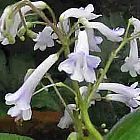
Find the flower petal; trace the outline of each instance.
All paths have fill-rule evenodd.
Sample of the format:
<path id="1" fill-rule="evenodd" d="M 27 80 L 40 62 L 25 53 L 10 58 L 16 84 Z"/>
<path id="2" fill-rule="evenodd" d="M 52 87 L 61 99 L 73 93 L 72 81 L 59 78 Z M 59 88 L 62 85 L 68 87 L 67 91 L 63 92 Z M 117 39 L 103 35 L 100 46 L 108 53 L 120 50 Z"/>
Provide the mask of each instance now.
<path id="1" fill-rule="evenodd" d="M 130 75 L 133 77 L 137 77 L 137 74 L 135 70 L 129 70 Z"/>
<path id="2" fill-rule="evenodd" d="M 93 68 L 97 68 L 101 61 L 101 59 L 99 57 L 90 55 L 87 55 L 86 57 L 87 65 L 88 67 Z"/>
<path id="3" fill-rule="evenodd" d="M 101 52 L 101 50 L 98 46 L 97 44 L 99 44 L 102 42 L 99 43 L 98 40 L 99 39 L 100 39 L 102 38 L 95 37 L 93 29 L 87 28 L 86 29 L 87 34 L 88 38 L 89 48 L 91 51 Z M 100 41 L 102 40 L 99 40 Z"/>
<path id="4" fill-rule="evenodd" d="M 67 10 L 60 15 L 60 20 L 64 20 L 70 17 L 79 18 L 87 18 L 89 20 L 97 18 L 101 16 L 102 15 L 97 15 L 90 12 L 93 12 L 94 9 L 92 4 L 90 4 L 85 8 L 78 8 L 80 9 L 76 8 L 71 8 Z"/>
<path id="5" fill-rule="evenodd" d="M 70 59 L 67 59 L 59 64 L 58 69 L 60 71 L 64 71 L 69 74 L 72 74 L 74 70 L 75 66 L 75 61 L 73 59 L 69 58 Z"/>
<path id="6" fill-rule="evenodd" d="M 23 120 L 27 121 L 25 120 L 30 120 L 32 115 L 32 112 L 30 107 L 29 109 L 25 110 L 22 111 L 22 114 Z"/>
<path id="7" fill-rule="evenodd" d="M 139 60 L 138 59 L 138 48 L 136 39 L 134 39 L 130 41 L 130 49 L 129 58 L 133 59 L 135 61 Z"/>
<path id="8" fill-rule="evenodd" d="M 121 71 L 124 72 L 128 72 L 129 70 L 129 69 L 126 63 L 121 66 Z"/>
<path id="9" fill-rule="evenodd" d="M 91 28 L 99 30 L 103 35 L 107 37 L 107 39 L 114 42 L 118 42 L 122 41 L 122 37 L 119 36 L 122 35 L 124 32 L 124 28 L 119 28 L 113 29 L 113 30 L 108 27 L 102 23 L 100 22 L 89 22 L 86 18 L 82 18 L 81 20 L 80 18 L 80 21 L 84 26 L 85 24 L 86 28 Z"/>

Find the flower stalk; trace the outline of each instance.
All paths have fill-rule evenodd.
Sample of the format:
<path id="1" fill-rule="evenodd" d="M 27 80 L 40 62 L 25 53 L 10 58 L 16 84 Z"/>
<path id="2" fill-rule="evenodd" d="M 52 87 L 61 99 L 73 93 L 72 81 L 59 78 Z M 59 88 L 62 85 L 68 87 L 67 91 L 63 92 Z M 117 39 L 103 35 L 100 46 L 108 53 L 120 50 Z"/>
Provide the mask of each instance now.
<path id="1" fill-rule="evenodd" d="M 88 96 L 88 103 L 90 103 L 90 100 L 91 102 L 93 96 L 97 90 L 99 86 L 99 85 L 102 81 L 103 80 L 105 75 L 106 75 L 107 72 L 110 67 L 110 66 L 112 63 L 114 59 L 117 55 L 119 51 L 123 48 L 128 41 L 128 39 L 124 39 L 120 45 L 115 51 L 111 52 L 111 54 L 105 66 L 105 67 L 102 72 L 100 76 L 92 87 L 92 89 Z"/>

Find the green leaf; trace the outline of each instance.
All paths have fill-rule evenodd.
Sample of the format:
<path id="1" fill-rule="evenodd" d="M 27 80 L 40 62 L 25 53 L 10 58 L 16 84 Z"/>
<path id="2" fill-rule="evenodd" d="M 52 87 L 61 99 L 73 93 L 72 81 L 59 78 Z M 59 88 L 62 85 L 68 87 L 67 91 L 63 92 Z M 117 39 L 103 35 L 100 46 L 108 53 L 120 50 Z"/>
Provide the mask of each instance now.
<path id="1" fill-rule="evenodd" d="M 23 82 L 24 77 L 26 73 L 29 68 L 34 68 L 34 63 L 33 56 L 31 54 L 27 53 L 25 54 L 27 55 L 20 53 L 22 54 L 15 54 L 15 55 L 10 57 L 9 60 L 9 71 L 8 80 L 9 78 L 8 83 L 9 83 L 8 85 L 8 89 L 10 89 L 10 91 L 14 91 L 17 90 L 18 86 L 19 88 L 20 86 Z"/>
<path id="2" fill-rule="evenodd" d="M 0 117 L 6 116 L 7 114 L 8 108 L 4 103 L 0 103 Z"/>
<path id="3" fill-rule="evenodd" d="M 33 139 L 25 136 L 21 136 L 14 134 L 4 133 L 0 133 L 0 140 L 33 140 Z"/>
<path id="4" fill-rule="evenodd" d="M 7 69 L 6 65 L 7 61 L 6 63 L 6 58 L 4 53 L 0 48 L 0 76 L 1 74 L 0 79 L 0 89 L 1 93 L 3 90 L 4 92 L 7 84 L 8 79 L 7 74 Z"/>
<path id="5" fill-rule="evenodd" d="M 125 21 L 123 17 L 121 12 L 116 12 L 114 13 L 110 13 L 110 19 L 111 27 L 115 28 L 121 25 L 122 26 L 124 26 Z"/>
<path id="6" fill-rule="evenodd" d="M 38 108 L 44 108 L 44 107 L 53 111 L 60 111 L 61 109 L 60 101 L 59 100 L 56 94 L 50 93 L 48 93 L 48 92 L 44 90 L 45 91 L 43 91 L 39 93 L 34 96 L 33 97 L 32 102 L 32 106 Z"/>
<path id="7" fill-rule="evenodd" d="M 140 110 L 135 111 L 137 112 L 130 113 L 121 119 L 113 128 L 108 134 L 105 139 L 108 140 L 139 140 L 140 138 Z"/>

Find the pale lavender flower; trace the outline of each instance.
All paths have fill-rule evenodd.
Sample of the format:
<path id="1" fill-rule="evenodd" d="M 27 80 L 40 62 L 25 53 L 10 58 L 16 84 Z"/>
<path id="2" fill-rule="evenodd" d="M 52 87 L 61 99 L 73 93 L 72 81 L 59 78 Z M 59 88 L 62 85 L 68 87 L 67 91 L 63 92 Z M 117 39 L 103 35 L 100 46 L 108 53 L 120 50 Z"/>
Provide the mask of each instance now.
<path id="1" fill-rule="evenodd" d="M 19 14 L 18 12 L 14 15 L 13 16 L 12 13 L 15 8 L 16 8 L 15 5 L 11 5 L 11 6 L 6 7 L 0 19 L 0 41 L 2 41 L 2 44 L 5 45 L 10 44 L 15 42 L 15 38 L 17 34 L 17 32 L 19 28 L 21 23 L 21 19 Z M 36 7 L 40 9 L 44 9 L 46 7 L 46 3 L 45 3 L 42 1 L 38 1 L 36 2 L 32 2 L 32 4 Z M 32 9 L 28 6 L 25 6 L 21 8 L 21 12 L 23 15 L 24 16 L 25 14 L 31 10 Z M 9 38 L 6 37 L 3 33 L 4 32 L 8 33 L 12 41 L 11 43 L 9 39 Z M 12 17 L 13 18 L 9 17 L 12 15 Z"/>
<path id="2" fill-rule="evenodd" d="M 86 28 L 85 30 L 86 30 L 88 38 L 89 47 L 90 51 L 101 52 L 101 49 L 97 46 L 102 43 L 103 39 L 99 36 L 95 36 L 94 34 L 94 30 L 90 28 Z"/>
<path id="3" fill-rule="evenodd" d="M 129 57 L 126 57 L 125 62 L 121 67 L 121 71 L 124 72 L 129 72 L 132 77 L 136 77 L 138 72 L 139 75 L 140 73 L 139 74 L 140 70 L 140 58 L 138 58 L 138 48 L 136 39 L 134 39 L 130 41 L 130 50 Z"/>
<path id="4" fill-rule="evenodd" d="M 35 90 L 36 86 L 38 85 L 40 81 L 43 77 L 44 75 L 49 69 L 57 60 L 58 58 L 57 54 L 52 54 L 40 64 L 28 78 L 20 88 L 14 93 L 10 93 L 6 94 L 5 98 L 7 106 L 8 105 L 16 105 L 12 107 L 8 110 L 8 115 L 13 116 L 11 117 L 16 117 L 16 120 L 21 119 L 26 120 L 30 120 L 31 118 L 32 113 L 30 105 L 31 99 Z"/>
<path id="5" fill-rule="evenodd" d="M 70 29 L 70 20 L 68 19 L 66 19 L 62 22 L 58 22 L 57 26 L 59 29 L 60 27 L 62 31 L 63 29 L 65 33 L 68 33 Z"/>
<path id="6" fill-rule="evenodd" d="M 134 27 L 134 34 L 138 33 L 139 31 L 140 33 L 140 20 L 139 20 L 136 18 L 133 17 L 129 19 L 129 21 Z"/>
<path id="7" fill-rule="evenodd" d="M 87 7 L 83 8 L 71 8 L 67 10 L 60 15 L 60 21 L 62 21 L 70 17 L 79 18 L 87 18 L 89 20 L 97 18 L 101 16 L 102 15 L 97 15 L 91 12 L 95 11 L 94 10 L 94 8 L 92 4 L 88 4 Z"/>
<path id="8" fill-rule="evenodd" d="M 74 109 L 76 112 L 76 104 L 68 104 L 66 110 L 65 108 L 64 114 L 60 120 L 57 126 L 61 128 L 61 129 L 68 128 L 73 122 L 73 121 L 67 110 L 68 108 L 69 110 L 73 115 L 73 113 Z M 83 99 L 87 96 L 87 94 L 88 88 L 85 86 L 83 86 L 79 88 L 80 92 L 80 93 Z M 99 98 L 97 100 L 98 102 L 100 97 L 101 99 L 101 97 L 97 92 L 94 96 L 95 99 L 91 101 L 89 107 L 93 104 L 94 106 L 96 98 Z"/>
<path id="9" fill-rule="evenodd" d="M 101 83 L 99 86 L 98 90 L 107 90 L 117 93 L 115 94 L 108 94 L 106 97 L 107 101 L 108 100 L 118 101 L 126 104 L 126 106 L 130 107 L 130 108 L 132 112 L 134 107 L 135 108 L 139 106 L 140 104 L 140 88 L 136 88 L 136 87 L 138 84 L 138 82 L 135 82 L 135 83 L 130 86 L 131 87 L 127 86 L 123 85 L 124 84 L 112 83 Z"/>
<path id="10" fill-rule="evenodd" d="M 125 29 L 123 28 L 121 28 L 111 29 L 102 23 L 100 22 L 89 22 L 86 18 L 83 18 L 79 19 L 79 21 L 80 22 L 87 28 L 91 28 L 96 29 L 101 32 L 104 36 L 106 36 L 108 40 L 115 42 L 119 42 L 123 40 L 122 36 L 121 38 L 120 36 L 124 34 Z"/>
<path id="11" fill-rule="evenodd" d="M 62 117 L 57 125 L 59 127 L 62 129 L 67 128 L 73 123 L 72 119 L 67 110 L 68 108 L 70 112 L 71 111 L 72 115 L 73 113 L 73 111 L 76 110 L 76 105 L 74 104 L 70 104 L 68 105 L 67 106 L 67 107 L 64 112 L 64 116 Z"/>
<path id="12" fill-rule="evenodd" d="M 85 81 L 93 83 L 96 79 L 96 77 L 94 69 L 98 67 L 98 66 L 101 61 L 101 59 L 100 58 L 95 56 L 89 55 L 89 46 L 86 31 L 84 30 L 85 31 L 80 31 L 78 35 L 78 40 L 74 49 L 74 52 L 68 55 L 68 59 L 60 63 L 59 68 L 58 66 L 59 71 L 63 71 L 62 70 L 71 75 L 72 76 L 70 76 L 72 80 L 76 80 L 80 82 L 84 81 L 85 78 Z"/>
<path id="13" fill-rule="evenodd" d="M 101 101 L 101 95 L 99 93 L 95 93 L 92 100 L 91 101 L 89 105 L 89 108 L 91 105 L 95 105 L 95 101 Z M 87 86 L 84 86 L 80 87 L 79 91 L 80 89 L 80 94 L 81 94 L 83 99 L 85 99 L 88 93 L 88 89 Z"/>
<path id="14" fill-rule="evenodd" d="M 53 30 L 52 29 L 51 27 L 47 26 L 46 26 L 41 33 L 40 31 L 39 34 L 38 34 L 36 39 L 33 40 L 36 42 L 36 43 L 34 47 L 34 50 L 41 49 L 39 50 L 43 51 L 47 48 L 45 47 L 50 47 L 54 46 L 54 42 L 53 39 L 54 39 L 52 35 Z"/>

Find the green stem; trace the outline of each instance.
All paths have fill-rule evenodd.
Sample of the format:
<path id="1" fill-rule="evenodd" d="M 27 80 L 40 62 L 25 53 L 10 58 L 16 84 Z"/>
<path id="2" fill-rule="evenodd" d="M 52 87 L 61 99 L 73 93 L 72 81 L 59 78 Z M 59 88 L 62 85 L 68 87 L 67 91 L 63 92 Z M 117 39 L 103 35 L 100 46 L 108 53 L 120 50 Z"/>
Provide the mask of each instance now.
<path id="1" fill-rule="evenodd" d="M 38 25 L 36 24 L 48 26 L 48 24 L 44 22 L 35 21 L 30 23 L 33 23 L 31 24 Z"/>
<path id="2" fill-rule="evenodd" d="M 127 39 L 128 34 L 131 23 L 129 20 L 128 23 L 126 31 L 124 36 L 124 40 Z"/>
<path id="3" fill-rule="evenodd" d="M 94 136 L 93 137 L 97 140 L 103 140 L 103 137 L 101 135 L 96 129 L 91 122 L 89 116 L 88 111 L 87 107 L 88 109 L 88 107 L 87 103 L 83 103 L 85 104 L 82 104 L 81 109 L 82 107 L 81 113 L 82 111 L 82 116 L 86 127 L 90 134 Z"/>
<path id="4" fill-rule="evenodd" d="M 61 101 L 63 105 L 68 112 L 73 121 L 74 121 L 73 113 L 70 111 L 65 102 L 63 98 L 60 93 L 55 84 L 51 77 L 49 75 L 47 76 L 48 80 L 52 83 L 50 84 L 54 84 L 53 86 L 55 91 L 57 95 Z"/>
<path id="5" fill-rule="evenodd" d="M 19 9 L 19 14 L 22 22 L 25 29 L 27 30 L 28 28 L 26 24 L 26 21 L 21 11 L 21 9 Z"/>
<path id="6" fill-rule="evenodd" d="M 112 62 L 117 55 L 119 51 L 123 48 L 128 41 L 128 39 L 124 39 L 126 40 L 123 40 L 119 47 L 114 51 L 112 52 L 106 64 L 104 69 L 101 74 L 101 75 L 94 85 L 93 86 L 91 91 L 88 96 L 88 103 L 90 103 L 90 101 L 91 101 L 94 94 L 98 88 L 100 83 L 101 83 L 104 78 L 104 77 L 106 74 Z"/>
<path id="7" fill-rule="evenodd" d="M 54 24 L 57 25 L 56 17 L 53 11 L 47 3 L 46 6 L 46 7 L 50 13 L 52 17 L 53 21 Z"/>
<path id="8" fill-rule="evenodd" d="M 71 88 L 65 84 L 61 82 L 57 83 L 56 82 L 56 86 L 60 87 L 64 87 L 68 89 L 70 91 L 75 95 L 76 95 L 76 92 Z"/>
<path id="9" fill-rule="evenodd" d="M 37 94 L 44 90 L 48 89 L 48 88 L 53 86 L 57 84 L 58 83 L 54 84 L 51 84 L 46 86 L 42 86 L 44 87 L 40 89 L 33 93 L 33 95 Z"/>

